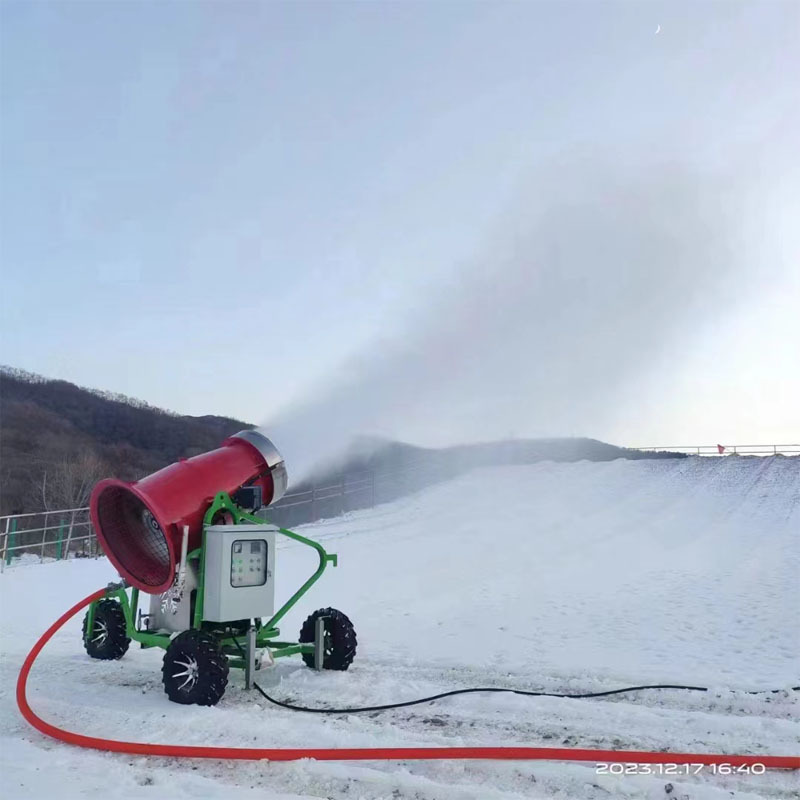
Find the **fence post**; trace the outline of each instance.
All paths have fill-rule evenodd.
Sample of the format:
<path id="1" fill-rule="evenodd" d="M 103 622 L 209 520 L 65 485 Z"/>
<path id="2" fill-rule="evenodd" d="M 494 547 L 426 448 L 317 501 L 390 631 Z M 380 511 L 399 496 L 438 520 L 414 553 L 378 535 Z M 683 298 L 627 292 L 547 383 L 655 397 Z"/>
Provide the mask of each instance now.
<path id="1" fill-rule="evenodd" d="M 69 559 L 69 555 L 71 543 L 75 522 L 75 518 L 76 510 L 73 509 L 71 513 L 69 528 L 67 534 L 66 547 L 64 555 L 65 558 Z"/>
<path id="2" fill-rule="evenodd" d="M 57 551 L 56 556 L 57 560 L 62 560 L 63 542 L 64 524 L 64 520 L 62 516 L 59 522 L 58 536 L 57 543 Z"/>
<path id="3" fill-rule="evenodd" d="M 15 518 L 11 520 L 10 532 L 7 532 L 6 541 L 6 557 L 5 561 L 6 565 L 10 564 L 13 557 L 11 551 L 15 549 L 17 521 Z"/>
<path id="4" fill-rule="evenodd" d="M 46 512 L 45 515 L 43 528 L 42 533 L 42 538 L 40 554 L 40 559 L 43 563 L 45 554 L 45 548 L 47 541 L 48 524 L 48 520 L 49 512 Z"/>
<path id="5" fill-rule="evenodd" d="M 9 530 L 11 519 L 11 517 L 7 517 L 6 520 L 5 533 L 2 557 L 0 557 L 0 572 L 3 571 L 6 564 L 6 559 L 8 554 L 9 540 Z"/>

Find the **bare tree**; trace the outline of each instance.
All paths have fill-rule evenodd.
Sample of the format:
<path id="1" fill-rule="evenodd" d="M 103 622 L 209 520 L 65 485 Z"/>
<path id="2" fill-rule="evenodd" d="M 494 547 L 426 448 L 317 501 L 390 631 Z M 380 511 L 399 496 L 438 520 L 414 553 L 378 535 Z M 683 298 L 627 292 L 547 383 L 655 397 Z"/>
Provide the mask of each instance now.
<path id="1" fill-rule="evenodd" d="M 57 510 L 73 509 L 85 507 L 88 503 L 93 486 L 107 471 L 107 465 L 92 450 L 84 450 L 74 459 L 63 458 L 43 473 L 41 484 L 41 492 L 45 513 L 45 521 L 49 512 Z M 75 524 L 76 512 L 71 511 L 64 553 L 68 558 Z"/>
<path id="2" fill-rule="evenodd" d="M 87 505 L 93 486 L 103 475 L 107 469 L 102 459 L 91 450 L 85 450 L 72 459 L 65 458 L 46 469 L 42 477 L 41 492 L 44 507 L 47 512 L 55 510 L 77 508 Z"/>

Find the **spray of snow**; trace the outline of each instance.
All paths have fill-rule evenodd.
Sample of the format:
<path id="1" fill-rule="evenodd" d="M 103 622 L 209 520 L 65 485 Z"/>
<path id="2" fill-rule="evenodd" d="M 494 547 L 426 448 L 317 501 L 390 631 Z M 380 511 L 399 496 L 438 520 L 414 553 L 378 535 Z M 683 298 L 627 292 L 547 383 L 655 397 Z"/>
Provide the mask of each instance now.
<path id="1" fill-rule="evenodd" d="M 451 274 L 451 279 L 428 297 L 421 297 L 417 312 L 400 326 L 400 334 L 376 338 L 371 348 L 341 366 L 308 397 L 298 399 L 264 427 L 287 458 L 294 481 L 303 477 L 319 462 L 341 454 L 355 435 L 385 436 L 433 445 L 515 436 L 595 435 L 621 414 L 622 398 L 636 391 L 636 378 L 682 348 L 681 327 L 690 318 L 696 328 L 713 324 L 716 312 L 729 306 L 747 286 L 745 265 L 748 261 L 747 219 L 754 219 L 753 196 L 736 183 L 669 165 L 599 166 L 596 158 L 586 158 L 556 165 L 539 173 L 503 218 L 484 253 Z"/>

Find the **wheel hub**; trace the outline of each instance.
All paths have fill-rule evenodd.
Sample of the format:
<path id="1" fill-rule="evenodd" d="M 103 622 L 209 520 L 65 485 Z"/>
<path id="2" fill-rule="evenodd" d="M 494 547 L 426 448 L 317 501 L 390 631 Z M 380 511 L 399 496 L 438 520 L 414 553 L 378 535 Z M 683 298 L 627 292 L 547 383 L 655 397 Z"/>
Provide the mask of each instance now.
<path id="1" fill-rule="evenodd" d="M 183 670 L 173 674 L 172 678 L 184 678 L 184 680 L 178 687 L 179 690 L 187 692 L 191 691 L 197 683 L 199 672 L 197 661 L 192 656 L 187 656 L 184 661 L 176 660 L 175 665 L 185 668 Z"/>
<path id="2" fill-rule="evenodd" d="M 94 635 L 91 641 L 103 645 L 108 637 L 108 628 L 105 622 L 101 620 L 95 620 L 94 629 L 93 631 Z"/>

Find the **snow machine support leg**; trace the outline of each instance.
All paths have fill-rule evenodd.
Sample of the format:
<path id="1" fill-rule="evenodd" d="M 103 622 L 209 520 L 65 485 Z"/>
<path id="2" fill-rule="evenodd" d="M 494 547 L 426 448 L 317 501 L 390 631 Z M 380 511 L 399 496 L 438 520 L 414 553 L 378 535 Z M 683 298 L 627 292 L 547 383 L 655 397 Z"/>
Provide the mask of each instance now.
<path id="1" fill-rule="evenodd" d="M 246 649 L 245 680 L 245 688 L 249 690 L 253 688 L 254 674 L 256 667 L 256 628 L 252 623 L 248 629 L 246 641 Z"/>
<path id="2" fill-rule="evenodd" d="M 323 668 L 325 644 L 325 622 L 323 617 L 318 617 L 315 621 L 314 661 L 314 669 L 321 672 Z"/>

